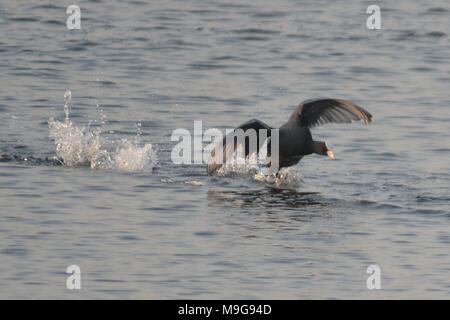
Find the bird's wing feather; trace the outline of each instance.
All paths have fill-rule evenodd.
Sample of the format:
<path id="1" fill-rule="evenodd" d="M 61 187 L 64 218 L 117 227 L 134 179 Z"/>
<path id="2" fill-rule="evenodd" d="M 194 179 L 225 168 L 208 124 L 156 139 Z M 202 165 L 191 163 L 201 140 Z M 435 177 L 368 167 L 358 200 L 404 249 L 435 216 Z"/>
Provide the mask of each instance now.
<path id="1" fill-rule="evenodd" d="M 366 124 L 371 122 L 372 115 L 366 110 L 347 100 L 326 98 L 324 99 L 317 99 L 307 100 L 303 102 L 297 107 L 295 116 L 299 117 L 301 125 L 307 127 L 312 127 L 328 123 L 349 123 L 353 121 L 363 120 Z"/>
<path id="2" fill-rule="evenodd" d="M 234 143 L 234 139 L 231 139 L 233 133 L 230 133 L 217 143 L 212 150 L 210 159 L 209 160 L 207 168 L 208 174 L 212 173 L 219 169 L 226 161 L 230 159 L 237 147 L 238 146 Z M 264 141 L 259 141 L 259 131 L 263 129 L 267 129 L 267 137 L 270 137 L 271 133 L 269 130 L 273 128 L 263 122 L 257 119 L 252 119 L 248 121 L 235 128 L 233 132 L 239 129 L 243 130 L 245 134 L 245 132 L 250 129 L 256 130 L 257 140 L 257 152 L 259 152 L 259 148 Z M 249 154 L 249 149 L 248 142 L 246 139 L 245 144 L 245 156 L 247 157 Z"/>

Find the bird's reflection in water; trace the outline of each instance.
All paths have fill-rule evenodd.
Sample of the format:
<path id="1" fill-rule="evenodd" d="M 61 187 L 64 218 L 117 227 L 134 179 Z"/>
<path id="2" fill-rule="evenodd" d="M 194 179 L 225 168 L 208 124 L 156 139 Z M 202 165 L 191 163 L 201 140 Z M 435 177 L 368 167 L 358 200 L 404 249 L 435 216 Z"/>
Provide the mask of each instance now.
<path id="1" fill-rule="evenodd" d="M 317 192 L 300 192 L 296 190 L 288 189 L 264 188 L 258 189 L 235 190 L 225 189 L 212 189 L 208 191 L 209 206 L 217 206 L 239 208 L 249 208 L 260 209 L 264 208 L 268 209 L 272 208 L 289 209 L 295 208 L 318 207 L 326 205 L 326 202 L 321 201 L 321 195 Z"/>
<path id="2" fill-rule="evenodd" d="M 225 214 L 225 218 L 229 224 L 238 225 L 242 226 L 245 230 L 246 236 L 257 237 L 261 234 L 256 230 L 274 230 L 286 232 L 297 232 L 302 225 L 317 219 L 326 219 L 331 217 L 333 209 L 329 200 L 325 199 L 317 192 L 301 192 L 295 190 L 267 188 L 253 189 L 244 190 L 216 189 L 209 190 L 207 196 L 210 209 L 215 213 Z"/>

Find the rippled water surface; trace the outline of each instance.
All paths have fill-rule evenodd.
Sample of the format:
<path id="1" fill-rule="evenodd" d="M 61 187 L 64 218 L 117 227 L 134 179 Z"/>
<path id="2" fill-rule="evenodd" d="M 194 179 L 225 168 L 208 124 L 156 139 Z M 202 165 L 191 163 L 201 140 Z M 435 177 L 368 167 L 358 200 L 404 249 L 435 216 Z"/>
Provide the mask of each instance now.
<path id="1" fill-rule="evenodd" d="M 0 1 L 0 298 L 335 298 L 449 298 L 450 150 L 450 7 L 448 1 L 380 1 L 383 29 L 370 32 L 366 27 L 366 8 L 372 1 L 275 1 L 269 4 L 252 1 L 80 1 L 82 30 L 66 29 L 66 8 L 71 1 Z M 314 138 L 327 141 L 336 153 L 336 162 L 310 155 L 288 173 L 300 182 L 296 187 L 274 188 L 243 175 L 207 176 L 204 165 L 174 165 L 170 159 L 172 130 L 179 128 L 193 129 L 194 120 L 202 120 L 204 128 L 229 128 L 255 117 L 275 126 L 282 125 L 298 102 L 313 97 L 339 97 L 349 99 L 368 109 L 374 116 L 372 124 L 328 125 L 313 129 Z M 66 290 L 66 267 L 75 263 L 82 269 L 82 290 Z M 366 268 L 373 263 L 381 268 L 381 290 L 366 289 Z M 63 94 L 71 89 L 70 118 L 65 119 Z M 63 152 L 74 161 L 61 166 L 57 152 Z"/>

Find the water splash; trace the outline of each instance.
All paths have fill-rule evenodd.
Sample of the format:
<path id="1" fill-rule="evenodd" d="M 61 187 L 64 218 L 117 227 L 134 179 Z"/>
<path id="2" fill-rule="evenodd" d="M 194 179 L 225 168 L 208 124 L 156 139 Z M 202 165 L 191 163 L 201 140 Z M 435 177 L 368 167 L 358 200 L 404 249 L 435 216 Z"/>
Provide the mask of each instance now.
<path id="1" fill-rule="evenodd" d="M 71 90 L 67 89 L 64 94 L 64 101 L 65 101 L 64 105 L 65 119 L 67 121 L 69 120 L 70 110 L 70 104 L 72 96 Z"/>
<path id="2" fill-rule="evenodd" d="M 230 176 L 237 175 L 267 184 L 267 185 L 279 188 L 297 188 L 304 184 L 303 178 L 300 172 L 297 171 L 293 168 L 283 168 L 279 170 L 278 174 L 272 173 L 269 167 L 266 166 L 267 160 L 266 154 L 262 151 L 258 154 L 254 153 L 248 156 L 248 159 L 240 158 L 243 153 L 239 145 L 232 158 L 228 162 L 218 169 L 217 174 L 221 176 Z M 260 150 L 266 150 L 264 147 Z"/>
<path id="3" fill-rule="evenodd" d="M 101 136 L 102 130 L 106 122 L 106 117 L 97 102 L 97 108 L 101 113 L 101 126 L 94 129 L 90 129 L 90 125 L 87 127 L 78 127 L 70 120 L 71 101 L 72 95 L 69 89 L 65 91 L 64 98 L 65 102 L 64 106 L 65 118 L 63 122 L 50 118 L 48 122 L 50 133 L 50 137 L 54 140 L 56 147 L 56 156 L 64 165 L 73 167 L 80 166 L 88 166 L 93 169 L 100 169 L 115 170 L 133 172 L 151 172 L 157 164 L 157 153 L 152 144 L 147 143 L 142 146 L 140 141 L 142 135 L 141 124 L 137 125 L 137 134 L 134 142 L 122 138 L 118 143 L 109 140 L 105 141 Z M 108 144 L 113 145 L 113 150 L 109 150 L 104 146 Z"/>

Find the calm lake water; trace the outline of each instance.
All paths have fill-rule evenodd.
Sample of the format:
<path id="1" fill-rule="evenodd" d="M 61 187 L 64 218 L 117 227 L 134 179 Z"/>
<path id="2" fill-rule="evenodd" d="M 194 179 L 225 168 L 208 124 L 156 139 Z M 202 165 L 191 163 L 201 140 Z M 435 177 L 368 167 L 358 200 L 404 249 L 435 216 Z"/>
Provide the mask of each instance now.
<path id="1" fill-rule="evenodd" d="M 81 30 L 66 29 L 66 9 L 73 1 L 0 1 L 0 298 L 69 298 L 189 298 L 263 298 L 288 299 L 361 298 L 450 298 L 450 126 L 450 6 L 448 1 L 304 1 L 284 0 L 266 4 L 249 1 L 81 1 Z M 207 176 L 205 165 L 174 165 L 170 159 L 172 130 L 179 128 L 193 129 L 194 120 L 202 120 L 204 128 L 230 128 L 255 117 L 275 126 L 283 124 L 299 101 L 317 97 L 339 97 L 349 99 L 373 113 L 373 124 L 327 125 L 313 129 L 315 140 L 325 140 L 335 151 L 337 161 L 309 155 L 288 172 L 304 177 L 295 188 L 272 188 L 245 175 Z M 101 165 L 94 170 L 81 161 L 57 166 L 55 138 L 67 157 L 79 155 L 78 151 L 91 146 Z M 366 8 L 371 4 L 381 5 L 382 30 L 366 29 Z M 66 289 L 66 267 L 77 264 L 81 269 L 82 290 Z M 381 290 L 368 290 L 366 268 L 374 263 L 381 268 Z M 64 93 L 68 87 L 72 93 L 69 121 L 64 123 Z"/>

